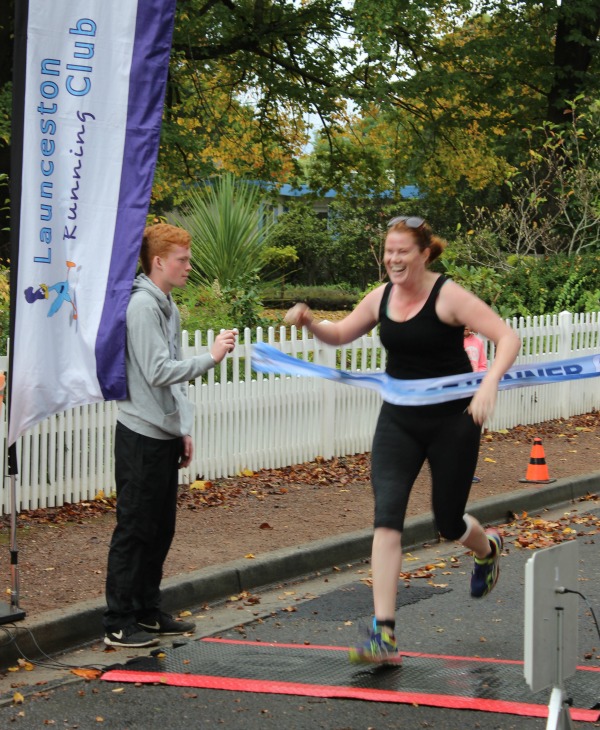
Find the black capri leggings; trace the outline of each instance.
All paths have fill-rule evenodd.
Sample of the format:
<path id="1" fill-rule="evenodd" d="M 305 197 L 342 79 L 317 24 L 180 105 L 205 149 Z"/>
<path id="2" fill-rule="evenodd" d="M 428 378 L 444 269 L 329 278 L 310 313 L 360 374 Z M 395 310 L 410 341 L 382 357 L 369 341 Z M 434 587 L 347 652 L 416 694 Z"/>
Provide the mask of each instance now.
<path id="1" fill-rule="evenodd" d="M 446 539 L 458 540 L 467 530 L 463 517 L 470 491 L 478 457 L 481 429 L 465 410 L 469 399 L 453 402 L 453 410 L 448 414 L 449 404 L 422 406 L 395 406 L 384 402 L 380 413 L 373 441 L 372 456 L 372 482 L 375 500 L 374 526 L 391 528 L 402 532 L 410 492 L 425 460 L 429 462 L 432 481 L 432 508 L 438 532 Z"/>

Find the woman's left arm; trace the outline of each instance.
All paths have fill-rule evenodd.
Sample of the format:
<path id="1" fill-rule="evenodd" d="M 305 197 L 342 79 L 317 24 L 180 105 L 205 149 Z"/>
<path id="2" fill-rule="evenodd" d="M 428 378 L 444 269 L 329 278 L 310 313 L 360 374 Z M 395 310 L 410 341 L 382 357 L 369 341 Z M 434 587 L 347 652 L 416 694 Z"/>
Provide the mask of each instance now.
<path id="1" fill-rule="evenodd" d="M 477 424 L 482 425 L 491 416 L 496 401 L 498 386 L 502 377 L 513 364 L 520 350 L 521 342 L 517 334 L 484 302 L 474 295 L 453 282 L 448 282 L 441 289 L 438 304 L 438 316 L 449 324 L 466 326 L 473 331 L 479 332 L 495 343 L 495 357 L 478 390 L 473 397 L 468 410 Z"/>

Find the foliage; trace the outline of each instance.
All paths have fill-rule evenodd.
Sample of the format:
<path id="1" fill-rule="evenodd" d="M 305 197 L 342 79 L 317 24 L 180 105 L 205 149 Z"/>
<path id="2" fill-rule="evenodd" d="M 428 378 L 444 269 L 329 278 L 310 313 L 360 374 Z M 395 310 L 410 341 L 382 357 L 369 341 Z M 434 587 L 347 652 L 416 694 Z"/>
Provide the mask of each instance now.
<path id="1" fill-rule="evenodd" d="M 7 342 L 9 335 L 9 311 L 10 300 L 9 277 L 9 268 L 0 259 L 0 353 L 6 353 L 7 349 Z"/>
<path id="2" fill-rule="evenodd" d="M 273 226 L 270 216 L 266 215 L 262 192 L 259 186 L 241 181 L 237 182 L 232 174 L 225 174 L 203 187 L 191 191 L 179 214 L 175 214 L 176 221 L 188 230 L 192 237 L 192 260 L 193 270 L 190 276 L 192 282 L 207 285 L 217 281 L 221 287 L 236 286 L 249 275 L 259 273 L 266 263 L 265 252 Z"/>
<path id="3" fill-rule="evenodd" d="M 327 222 L 319 217 L 313 208 L 310 199 L 304 199 L 290 204 L 287 212 L 280 216 L 272 231 L 272 241 L 280 250 L 289 247 L 296 252 L 297 258 L 293 268 L 286 276 L 286 283 L 316 285 L 340 281 L 343 276 L 336 275 L 334 264 L 334 243 L 327 227 Z"/>
<path id="4" fill-rule="evenodd" d="M 258 314 L 262 308 L 262 304 L 256 293 L 257 289 L 248 284 L 243 289 L 227 288 L 223 291 L 216 282 L 211 286 L 194 287 L 189 285 L 184 289 L 177 289 L 173 291 L 173 296 L 179 308 L 182 322 L 182 327 L 189 332 L 212 330 L 216 332 L 223 328 L 228 329 L 236 328 L 241 332 L 245 327 L 254 328 L 258 326 L 268 326 L 270 321 Z"/>
<path id="5" fill-rule="evenodd" d="M 511 194 L 503 182 L 519 171 L 529 155 L 529 141 L 520 130 L 538 128 L 546 122 L 562 127 L 568 119 L 563 113 L 569 101 L 584 93 L 587 100 L 599 97 L 598 51 L 599 5 L 591 0 L 571 0 L 561 3 L 488 0 L 484 4 L 461 0 L 449 3 L 438 0 L 399 4 L 393 0 L 357 0 L 353 10 L 355 39 L 364 52 L 355 72 L 357 87 L 351 113 L 338 113 L 336 126 L 322 128 L 316 150 L 322 177 L 339 190 L 361 177 L 363 186 L 381 190 L 385 184 L 396 198 L 402 184 L 415 183 L 427 201 L 437 230 L 447 236 L 462 218 L 459 202 L 468 207 L 499 207 Z M 566 42 L 570 52 L 561 53 Z"/>
<path id="6" fill-rule="evenodd" d="M 573 312 L 600 311 L 600 255 L 570 256 L 562 255 L 530 258 L 524 257 L 519 259 L 506 279 L 506 291 L 503 297 L 506 306 L 512 306 L 521 316 L 559 313 L 565 310 Z"/>
<path id="7" fill-rule="evenodd" d="M 442 268 L 444 273 L 459 284 L 476 295 L 488 304 L 504 318 L 515 315 L 515 312 L 509 307 L 505 306 L 503 299 L 506 287 L 505 277 L 506 273 L 489 266 L 474 266 L 461 260 L 451 243 L 439 260 L 438 268 Z"/>
<path id="8" fill-rule="evenodd" d="M 331 284 L 344 284 L 362 289 L 373 280 L 381 280 L 385 274 L 382 261 L 383 234 L 387 220 L 393 215 L 413 206 L 415 202 L 396 204 L 388 194 L 356 190 L 348 185 L 342 192 L 329 200 L 328 220 L 322 219 L 313 207 L 310 198 L 294 202 L 280 219 L 274 231 L 274 239 L 279 246 L 290 245 L 297 251 L 298 265 L 286 278 L 287 283 L 312 286 Z"/>
<path id="9" fill-rule="evenodd" d="M 9 184 L 8 175 L 0 172 L 0 213 L 1 219 L 5 217 L 7 224 L 10 220 L 10 198 L 8 197 L 3 199 L 3 193 L 9 194 Z M 8 227 L 1 229 L 5 231 L 11 230 Z"/>
<path id="10" fill-rule="evenodd" d="M 528 140 L 520 130 L 564 125 L 566 102 L 583 96 L 588 104 L 600 94 L 599 47 L 600 8 L 596 0 L 513 0 L 423 0 L 419 3 L 361 0 L 349 4 L 343 0 L 240 0 L 236 3 L 187 0 L 177 6 L 158 161 L 153 192 L 153 211 L 164 214 L 179 206 L 191 186 L 226 171 L 255 180 L 294 182 L 302 172 L 301 155 L 309 140 L 309 115 L 320 119 L 312 177 L 324 189 L 334 187 L 342 195 L 348 185 L 357 197 L 389 191 L 396 201 L 403 184 L 417 184 L 437 230 L 447 236 L 463 218 L 459 202 L 468 209 L 500 209 L 512 195 L 505 179 L 516 185 L 528 172 L 523 165 L 542 143 L 536 135 Z M 8 120 L 12 118 L 10 93 L 14 0 L 8 0 L 0 26 L 0 123 L 0 173 L 9 171 Z M 361 228 L 352 242 L 352 231 L 341 232 L 356 258 L 349 265 L 352 280 L 371 278 L 359 272 L 374 244 Z M 576 242 L 570 251 L 578 251 L 577 219 L 590 220 L 572 205 L 571 181 L 565 176 L 562 202 L 573 220 L 550 234 Z M 341 278 L 337 261 L 331 267 L 335 282 Z"/>
<path id="11" fill-rule="evenodd" d="M 229 329 L 235 326 L 227 304 L 224 300 L 218 286 L 206 287 L 196 287 L 190 284 L 184 289 L 174 289 L 172 295 L 180 311 L 182 328 L 190 332 L 212 330 Z"/>
<path id="12" fill-rule="evenodd" d="M 287 272 L 299 259 L 296 248 L 290 245 L 280 246 L 273 245 L 265 247 L 264 255 L 265 257 L 265 267 L 275 275 L 281 272 Z"/>
<path id="13" fill-rule="evenodd" d="M 312 309 L 320 309 L 329 311 L 351 310 L 360 298 L 360 293 L 355 290 L 349 290 L 338 285 L 328 286 L 312 286 L 294 285 L 279 289 L 265 287 L 262 291 L 262 298 L 264 306 L 269 307 L 286 309 L 298 302 L 307 303 Z"/>
<path id="14" fill-rule="evenodd" d="M 176 90 L 171 89 L 165 109 L 157 169 L 152 192 L 154 210 L 168 211 L 185 200 L 189 185 L 225 172 L 266 180 L 293 175 L 296 168 L 294 160 L 306 140 L 306 133 L 300 121 L 295 127 L 289 123 L 285 129 L 285 142 L 276 141 L 266 133 L 251 104 L 242 102 L 235 93 L 240 91 L 238 83 L 217 66 L 213 71 L 197 76 L 188 68 L 189 62 L 184 59 L 174 69 L 170 77 L 170 85 L 177 85 Z"/>
<path id="15" fill-rule="evenodd" d="M 10 143 L 11 124 L 11 115 L 8 113 L 11 107 L 12 95 L 12 83 L 8 82 L 4 86 L 0 88 L 0 143 L 7 145 Z"/>
<path id="16" fill-rule="evenodd" d="M 374 280 L 381 282 L 385 276 L 385 269 L 383 263 L 383 245 L 387 222 L 391 217 L 408 211 L 413 205 L 413 201 L 405 203 L 394 202 L 385 191 L 357 191 L 350 186 L 332 202 L 330 230 L 334 241 L 335 265 L 346 283 L 363 289 Z"/>
<path id="17" fill-rule="evenodd" d="M 269 266 L 273 267 L 275 255 L 269 244 L 274 225 L 259 185 L 236 180 L 232 174 L 226 174 L 202 188 L 191 192 L 175 219 L 190 232 L 192 239 L 192 270 L 189 281 L 206 288 L 212 286 L 227 306 L 227 313 L 235 322 L 237 327 L 254 327 L 261 323 L 259 311 L 262 306 L 259 289 L 259 273 Z M 282 254 L 283 261 L 292 255 L 289 250 Z"/>
<path id="18" fill-rule="evenodd" d="M 460 261 L 460 249 L 451 244 L 441 259 L 446 274 L 463 286 L 476 294 L 491 306 L 504 318 L 519 316 L 526 317 L 558 313 L 562 311 L 581 312 L 600 312 L 600 254 L 589 254 L 574 256 L 567 255 L 508 257 L 503 270 L 489 266 L 476 266 Z"/>
<path id="19" fill-rule="evenodd" d="M 267 324 L 260 314 L 262 306 L 258 274 L 250 273 L 235 282 L 222 288 L 222 293 L 223 298 L 229 306 L 232 319 L 237 324 L 233 325 L 241 330 L 246 327 L 253 329 Z"/>
<path id="20" fill-rule="evenodd" d="M 503 205 L 493 208 L 483 206 L 465 210 L 474 261 L 501 259 L 507 254 L 528 255 L 538 253 L 557 253 L 578 254 L 587 249 L 599 250 L 600 243 L 600 103 L 595 103 L 586 111 L 578 114 L 575 103 L 571 105 L 571 123 L 569 127 L 562 127 L 547 122 L 539 128 L 525 132 L 529 143 L 529 160 L 506 181 L 507 199 Z"/>
<path id="21" fill-rule="evenodd" d="M 190 0 L 177 4 L 176 17 L 159 160 L 154 191 L 154 208 L 165 210 L 180 202 L 184 188 L 195 181 L 226 171 L 263 180 L 287 179 L 296 173 L 296 159 L 308 141 L 307 110 L 317 107 L 326 120 L 336 109 L 345 67 L 355 53 L 350 48 L 341 49 L 337 41 L 349 21 L 349 12 L 340 0 L 313 0 L 309 3 L 298 3 L 287 0 L 241 0 L 235 3 L 207 3 L 202 0 Z"/>

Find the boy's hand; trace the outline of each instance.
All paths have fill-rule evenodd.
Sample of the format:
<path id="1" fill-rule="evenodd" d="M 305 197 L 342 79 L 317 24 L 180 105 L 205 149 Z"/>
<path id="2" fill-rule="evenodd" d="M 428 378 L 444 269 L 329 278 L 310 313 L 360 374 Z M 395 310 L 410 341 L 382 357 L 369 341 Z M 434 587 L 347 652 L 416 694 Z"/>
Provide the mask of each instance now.
<path id="1" fill-rule="evenodd" d="M 234 350 L 236 343 L 236 339 L 239 331 L 235 328 L 231 330 L 222 330 L 216 338 L 210 351 L 211 355 L 216 363 L 220 363 L 226 355 Z"/>
<path id="2" fill-rule="evenodd" d="M 193 442 L 191 436 L 187 435 L 182 438 L 182 451 L 179 462 L 179 468 L 184 468 L 188 466 L 191 462 L 193 455 Z"/>

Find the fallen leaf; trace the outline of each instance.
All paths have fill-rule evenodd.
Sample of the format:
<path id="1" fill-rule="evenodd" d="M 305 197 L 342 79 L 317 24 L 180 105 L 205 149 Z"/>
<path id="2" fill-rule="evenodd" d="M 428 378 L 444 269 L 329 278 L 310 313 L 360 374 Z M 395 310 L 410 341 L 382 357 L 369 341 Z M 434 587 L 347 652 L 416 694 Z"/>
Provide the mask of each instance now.
<path id="1" fill-rule="evenodd" d="M 75 668 L 70 670 L 73 674 L 89 680 L 96 679 L 101 676 L 102 672 L 98 669 L 79 668 Z"/>
<path id="2" fill-rule="evenodd" d="M 196 490 L 203 491 L 207 489 L 211 486 L 211 482 L 207 481 L 199 480 L 195 480 L 189 487 L 190 490 Z"/>
<path id="3" fill-rule="evenodd" d="M 16 691 L 13 695 L 13 703 L 16 704 L 22 704 L 24 701 L 24 697 L 21 693 L 17 692 Z"/>

